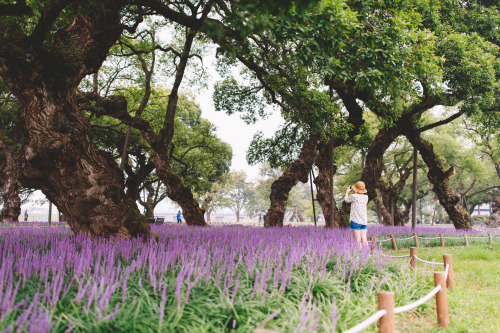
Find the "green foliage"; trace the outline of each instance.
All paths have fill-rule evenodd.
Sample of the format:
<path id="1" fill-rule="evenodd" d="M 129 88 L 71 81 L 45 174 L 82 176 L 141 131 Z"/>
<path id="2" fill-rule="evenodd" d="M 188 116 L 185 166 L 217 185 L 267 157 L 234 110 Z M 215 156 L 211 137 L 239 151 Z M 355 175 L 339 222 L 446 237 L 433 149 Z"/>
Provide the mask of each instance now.
<path id="1" fill-rule="evenodd" d="M 276 168 L 271 168 L 268 163 L 265 162 L 260 165 L 259 170 L 259 177 L 255 180 L 253 182 L 250 187 L 251 193 L 250 199 L 247 204 L 245 208 L 247 212 L 255 212 L 257 213 L 262 212 L 266 212 L 270 206 L 270 196 L 272 183 L 281 176 L 283 170 Z"/>
<path id="2" fill-rule="evenodd" d="M 235 78 L 231 77 L 217 83 L 214 88 L 213 98 L 216 111 L 223 111 L 230 115 L 236 113 L 240 113 L 242 118 L 248 124 L 253 123 L 257 120 L 257 116 L 264 118 L 266 117 L 265 109 L 267 104 L 263 96 L 258 93 L 262 90 L 262 87 L 243 86 L 238 83 Z"/>
<path id="3" fill-rule="evenodd" d="M 482 225 L 486 224 L 490 217 L 489 215 L 473 215 L 475 216 L 471 216 L 473 226 L 474 225 Z"/>
<path id="4" fill-rule="evenodd" d="M 228 208 L 235 212 L 237 216 L 238 221 L 240 213 L 243 209 L 249 202 L 252 196 L 251 185 L 246 182 L 246 176 L 245 172 L 241 171 L 231 171 L 228 176 L 227 181 L 223 185 L 220 190 L 221 194 L 224 198 L 224 202 L 223 206 Z"/>
<path id="5" fill-rule="evenodd" d="M 308 134 L 292 123 L 287 123 L 276 131 L 275 135 L 271 138 L 265 138 L 262 132 L 255 133 L 246 156 L 247 160 L 250 165 L 254 165 L 260 162 L 267 162 L 273 168 L 286 168 L 299 156 L 302 145 L 308 138 Z"/>
<path id="6" fill-rule="evenodd" d="M 456 174 L 450 178 L 450 183 L 462 198 L 461 204 L 470 211 L 477 205 L 488 202 L 499 192 L 493 186 L 500 185 L 500 181 L 495 171 L 495 167 L 487 156 L 483 152 L 483 148 L 468 136 L 466 130 L 463 126 L 463 121 L 455 121 L 445 126 L 441 126 L 438 131 L 432 131 L 427 134 L 427 138 L 432 142 L 435 150 L 442 159 L 445 166 L 453 166 L 456 170 Z"/>
<path id="7" fill-rule="evenodd" d="M 178 100 L 175 123 L 175 133 L 169 153 L 172 158 L 172 167 L 181 177 L 187 186 L 191 187 L 196 192 L 202 194 L 210 191 L 213 183 L 220 179 L 228 172 L 232 155 L 231 146 L 217 138 L 215 126 L 205 119 L 201 118 L 201 110 L 190 96 L 180 95 Z M 92 119 L 95 137 L 98 146 L 113 153 L 116 157 L 120 159 L 126 132 L 126 127 L 116 120 L 109 117 L 102 117 L 97 119 Z M 144 112 L 143 118 L 149 121 L 153 129 L 158 131 L 163 125 L 170 90 L 160 87 L 155 87 L 152 91 L 150 102 Z M 129 156 L 133 159 L 138 158 L 142 153 L 148 161 L 152 159 L 152 152 L 149 146 L 138 130 L 132 129 L 128 150 Z M 137 109 L 144 93 L 143 89 L 133 86 L 120 88 L 127 99 L 129 109 L 133 111 Z M 157 178 L 154 174 L 146 181 L 151 182 Z M 137 165 L 131 161 L 132 166 Z"/>

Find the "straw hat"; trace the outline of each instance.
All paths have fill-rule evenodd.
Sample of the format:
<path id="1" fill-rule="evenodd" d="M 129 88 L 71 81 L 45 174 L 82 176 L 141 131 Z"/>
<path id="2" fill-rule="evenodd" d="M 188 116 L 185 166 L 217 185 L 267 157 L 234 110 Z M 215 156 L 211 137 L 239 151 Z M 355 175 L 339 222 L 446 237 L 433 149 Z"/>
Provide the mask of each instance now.
<path id="1" fill-rule="evenodd" d="M 367 193 L 367 191 L 365 187 L 365 183 L 361 181 L 358 181 L 352 188 L 355 193 Z"/>

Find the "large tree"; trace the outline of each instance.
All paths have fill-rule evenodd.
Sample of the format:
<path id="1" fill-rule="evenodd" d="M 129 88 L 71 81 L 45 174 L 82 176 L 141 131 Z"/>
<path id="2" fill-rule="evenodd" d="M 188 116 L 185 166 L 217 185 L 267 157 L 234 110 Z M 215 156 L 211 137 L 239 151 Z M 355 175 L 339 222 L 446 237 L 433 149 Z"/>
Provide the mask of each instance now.
<path id="1" fill-rule="evenodd" d="M 122 174 L 112 156 L 96 149 L 90 125 L 79 108 L 76 99 L 76 89 L 85 76 L 97 71 L 106 57 L 110 48 L 119 38 L 124 28 L 133 31 L 142 19 L 140 7 L 128 7 L 129 18 L 121 18 L 128 2 L 122 1 L 98 1 L 78 2 L 54 0 L 34 3 L 24 7 L 22 12 L 3 12 L 5 5 L 1 5 L 0 29 L 3 33 L 0 38 L 0 74 L 19 104 L 20 129 L 23 134 L 21 178 L 23 185 L 40 189 L 64 214 L 74 232 L 88 232 L 92 234 L 131 236 L 149 233 L 149 228 L 133 200 L 125 194 Z"/>

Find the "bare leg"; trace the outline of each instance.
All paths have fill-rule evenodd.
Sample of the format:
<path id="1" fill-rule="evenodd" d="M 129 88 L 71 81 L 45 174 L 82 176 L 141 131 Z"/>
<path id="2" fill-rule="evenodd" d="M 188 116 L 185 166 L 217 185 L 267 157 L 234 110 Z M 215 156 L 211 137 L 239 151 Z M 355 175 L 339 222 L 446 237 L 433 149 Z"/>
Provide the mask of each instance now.
<path id="1" fill-rule="evenodd" d="M 362 231 L 361 229 L 361 235 L 362 243 L 364 246 L 368 246 L 367 237 L 367 229 L 363 229 Z"/>
<path id="2" fill-rule="evenodd" d="M 360 230 L 352 230 L 353 234 L 354 237 L 359 247 L 361 247 L 361 235 Z"/>

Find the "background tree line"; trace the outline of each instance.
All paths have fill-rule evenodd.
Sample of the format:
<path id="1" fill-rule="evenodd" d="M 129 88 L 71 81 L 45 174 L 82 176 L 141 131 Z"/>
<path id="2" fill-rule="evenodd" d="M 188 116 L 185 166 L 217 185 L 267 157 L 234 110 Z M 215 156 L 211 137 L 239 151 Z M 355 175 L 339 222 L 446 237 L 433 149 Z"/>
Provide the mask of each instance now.
<path id="1" fill-rule="evenodd" d="M 498 9 L 496 4 L 480 1 L 459 4 L 449 0 L 414 2 L 383 3 L 376 1 L 346 1 L 289 3 L 242 1 L 167 1 L 153 0 L 76 2 L 60 0 L 47 0 L 38 2 L 14 1 L 0 4 L 2 96 L 8 101 L 2 105 L 2 147 L 5 203 L 22 188 L 38 188 L 63 212 L 74 232 L 125 236 L 149 233 L 149 228 L 137 209 L 138 191 L 144 188 L 150 195 L 145 205 L 150 210 L 163 193 L 182 207 L 188 225 L 206 225 L 204 214 L 210 202 L 214 186 L 227 171 L 231 150 L 214 136 L 213 127 L 197 115 L 195 108 L 183 103 L 180 92 L 185 84 L 203 81 L 203 61 L 207 45 L 216 44 L 219 69 L 224 78 L 214 92 L 215 108 L 229 113 L 240 112 L 249 123 L 267 112 L 266 104 L 278 107 L 286 123 L 270 140 L 258 135 L 249 151 L 249 161 L 268 161 L 271 167 L 285 170 L 272 184 L 266 226 L 282 225 L 291 190 L 298 182 L 306 182 L 312 167 L 316 165 L 317 198 L 329 227 L 347 225 L 348 206 L 332 210 L 330 205 L 335 174 L 343 172 L 340 163 L 329 163 L 342 151 L 355 143 L 360 134 L 359 146 L 365 145 L 360 161 L 361 175 L 385 224 L 405 212 L 389 212 L 402 194 L 409 165 L 402 154 L 393 157 L 393 171 L 385 170 L 384 157 L 392 145 L 409 145 L 420 154 L 430 187 L 456 228 L 471 228 L 468 203 L 477 180 L 466 177 L 467 166 L 445 160 L 431 138 L 432 132 L 455 119 L 463 119 L 474 134 L 470 140 L 482 145 L 483 156 L 497 166 L 496 150 L 487 150 L 498 142 Z M 453 107 L 451 114 L 437 120 L 428 115 L 435 106 Z M 370 113 L 376 120 L 375 135 L 364 129 Z M 159 76 L 170 83 L 166 89 L 155 83 Z M 497 195 L 493 219 L 499 218 Z M 462 180 L 458 190 L 454 188 L 455 176 Z"/>

